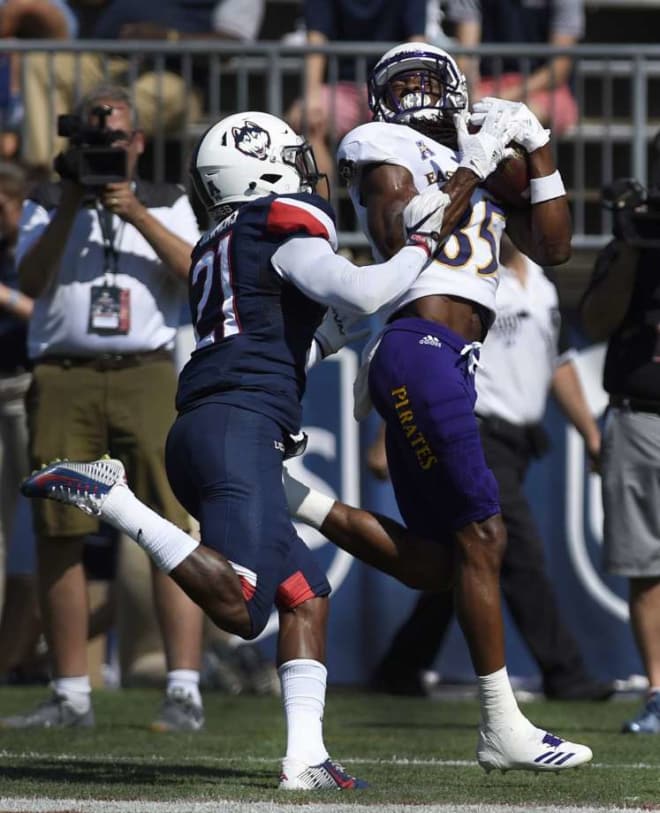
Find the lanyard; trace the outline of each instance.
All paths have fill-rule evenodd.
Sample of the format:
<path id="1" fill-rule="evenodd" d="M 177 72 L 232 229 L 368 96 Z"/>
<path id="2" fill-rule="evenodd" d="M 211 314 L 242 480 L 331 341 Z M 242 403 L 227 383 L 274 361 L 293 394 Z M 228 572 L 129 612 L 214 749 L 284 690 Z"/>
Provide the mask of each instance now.
<path id="1" fill-rule="evenodd" d="M 121 235 L 126 221 L 122 221 L 119 229 L 115 230 L 113 222 L 113 214 L 108 210 L 97 204 L 96 210 L 98 216 L 103 240 L 104 262 L 104 272 L 107 278 L 111 275 L 115 276 L 118 272 L 119 251 L 117 247 L 121 241 Z"/>

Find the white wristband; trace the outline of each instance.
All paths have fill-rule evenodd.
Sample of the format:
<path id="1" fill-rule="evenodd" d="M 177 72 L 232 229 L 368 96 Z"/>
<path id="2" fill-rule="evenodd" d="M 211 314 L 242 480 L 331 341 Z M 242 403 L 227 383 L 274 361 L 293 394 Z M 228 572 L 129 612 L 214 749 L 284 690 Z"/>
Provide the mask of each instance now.
<path id="1" fill-rule="evenodd" d="M 559 171 L 555 170 L 552 174 L 544 177 L 530 179 L 530 204 L 535 204 L 551 200 L 565 195 L 566 191 Z"/>
<path id="2" fill-rule="evenodd" d="M 323 524 L 327 516 L 335 503 L 334 499 L 306 485 L 292 476 L 284 464 L 282 474 L 282 478 L 290 515 L 310 525 L 318 530 Z"/>

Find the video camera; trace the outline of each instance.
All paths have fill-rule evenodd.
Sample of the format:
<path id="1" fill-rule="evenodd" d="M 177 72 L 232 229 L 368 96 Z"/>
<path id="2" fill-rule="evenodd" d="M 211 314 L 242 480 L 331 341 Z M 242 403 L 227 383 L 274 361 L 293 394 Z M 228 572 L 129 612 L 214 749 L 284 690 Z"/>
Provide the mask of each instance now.
<path id="1" fill-rule="evenodd" d="M 602 206 L 613 212 L 613 232 L 614 236 L 632 246 L 640 248 L 660 249 L 660 132 L 655 136 L 652 146 L 654 159 L 651 164 L 650 185 L 648 190 L 634 178 L 619 178 L 602 189 Z"/>
<path id="2" fill-rule="evenodd" d="M 614 236 L 632 246 L 640 248 L 660 249 L 660 189 L 656 187 L 647 191 L 639 182 L 631 178 L 620 178 L 602 190 L 602 203 L 605 208 L 613 212 L 613 232 Z"/>
<path id="3" fill-rule="evenodd" d="M 59 136 L 68 138 L 71 146 L 55 159 L 55 169 L 62 177 L 74 180 L 86 187 L 102 187 L 109 183 L 121 182 L 128 179 L 127 154 L 125 149 L 112 146 L 114 142 L 127 138 L 125 132 L 108 128 L 106 122 L 108 117 L 112 112 L 112 106 L 101 105 L 92 109 L 91 115 L 98 119 L 98 124 L 91 124 L 78 115 L 68 114 L 57 116 L 57 132 Z"/>

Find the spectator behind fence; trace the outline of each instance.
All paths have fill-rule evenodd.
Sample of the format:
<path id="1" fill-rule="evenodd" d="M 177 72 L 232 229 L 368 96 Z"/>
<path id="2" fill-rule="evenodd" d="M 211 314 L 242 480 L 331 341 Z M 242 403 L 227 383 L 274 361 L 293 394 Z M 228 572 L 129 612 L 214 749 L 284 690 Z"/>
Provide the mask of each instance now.
<path id="1" fill-rule="evenodd" d="M 34 39 L 71 39 L 77 36 L 78 24 L 76 16 L 65 0 L 6 0 L 0 7 L 0 37 L 7 39 L 15 38 Z M 14 157 L 18 153 L 20 131 L 23 123 L 24 109 L 21 88 L 21 76 L 20 53 L 0 52 L 0 156 L 5 159 Z"/>
<path id="2" fill-rule="evenodd" d="M 339 58 L 337 75 L 327 71 L 329 59 L 323 54 L 311 53 L 305 58 L 304 96 L 295 101 L 285 116 L 295 131 L 305 133 L 314 149 L 320 171 L 332 180 L 334 176 L 334 149 L 341 137 L 354 127 L 370 118 L 365 78 L 356 75 L 357 61 L 355 56 Z M 423 40 L 425 35 L 427 0 L 379 0 L 365 4 L 359 0 L 304 0 L 304 15 L 308 46 L 351 41 L 378 42 L 384 43 L 403 40 Z M 377 59 L 373 59 L 366 64 L 367 74 Z"/>
<path id="3" fill-rule="evenodd" d="M 15 164 L 0 162 L 0 615 L 4 606 L 5 588 L 5 563 L 14 524 L 20 482 L 29 470 L 27 428 L 24 399 L 30 383 L 30 366 L 27 353 L 27 322 L 32 312 L 32 300 L 19 292 L 15 256 L 22 206 L 27 190 L 27 179 L 23 170 Z"/>
<path id="4" fill-rule="evenodd" d="M 481 44 L 502 44 L 503 57 L 463 57 L 459 62 L 465 71 L 470 89 L 471 100 L 475 102 L 486 96 L 494 96 L 514 101 L 524 101 L 545 126 L 551 126 L 555 136 L 560 135 L 577 122 L 578 116 L 577 104 L 570 86 L 572 59 L 567 54 L 550 59 L 533 56 L 534 44 L 546 44 L 561 47 L 574 46 L 584 34 L 584 19 L 583 0 L 541 0 L 535 3 L 528 0 L 447 0 L 447 20 L 455 25 L 455 37 L 458 44 L 467 47 L 475 47 Z M 507 56 L 506 46 L 515 43 L 531 46 L 529 57 Z"/>
<path id="5" fill-rule="evenodd" d="M 596 341 L 608 340 L 602 385 L 609 395 L 609 405 L 604 426 L 601 465 L 604 520 L 604 568 L 608 572 L 628 579 L 630 619 L 634 636 L 649 684 L 645 705 L 636 717 L 624 723 L 622 732 L 638 734 L 660 734 L 660 273 L 660 189 L 657 184 L 658 159 L 656 155 L 656 187 L 650 191 L 648 203 L 644 203 L 644 190 L 629 178 L 616 183 L 606 193 L 606 200 L 615 213 L 614 239 L 598 254 L 593 274 L 581 304 L 583 324 L 589 336 Z"/>
<path id="6" fill-rule="evenodd" d="M 146 501 L 184 528 L 189 518 L 171 493 L 164 470 L 164 440 L 174 414 L 176 379 L 172 350 L 185 291 L 191 248 L 200 234 L 189 201 L 179 186 L 143 182 L 135 173 L 137 160 L 144 147 L 144 134 L 137 128 L 128 90 L 102 84 L 85 97 L 77 111 L 83 124 L 115 135 L 112 147 L 125 154 L 125 166 L 103 164 L 96 177 L 87 174 L 80 150 L 72 147 L 56 162 L 63 180 L 42 185 L 31 194 L 24 207 L 17 253 L 21 289 L 35 299 L 34 318 L 29 322 L 28 349 L 34 364 L 33 379 L 27 398 L 31 463 L 36 467 L 57 457 L 96 456 L 110 451 L 125 460 L 129 480 Z M 86 585 L 82 562 L 84 536 L 97 530 L 98 519 L 57 505 L 35 504 L 34 517 L 42 614 L 52 663 L 54 695 L 33 712 L 3 720 L 5 727 L 93 726 L 94 722 L 86 657 L 87 623 Z M 157 730 L 200 729 L 204 721 L 198 686 L 201 645 L 201 613 L 174 583 L 159 572 L 152 583 L 168 661 L 167 689 L 164 703 L 152 726 Z"/>
<path id="7" fill-rule="evenodd" d="M 560 320 L 557 291 L 540 268 L 505 238 L 502 243 L 499 286 L 496 297 L 497 316 L 485 342 L 476 376 L 477 396 L 476 410 L 486 461 L 497 480 L 503 517 L 507 530 L 507 545 L 502 564 L 501 587 L 513 619 L 541 672 L 543 690 L 547 698 L 570 700 L 605 700 L 613 693 L 613 686 L 590 679 L 576 640 L 563 621 L 552 584 L 546 572 L 542 542 L 524 491 L 524 480 L 531 461 L 544 455 L 550 444 L 541 423 L 550 387 L 565 415 L 583 437 L 588 455 L 594 466 L 598 464 L 600 435 L 580 385 L 565 335 L 558 346 Z M 452 593 L 423 593 L 410 616 L 400 628 L 372 677 L 373 688 L 398 694 L 425 694 L 421 672 L 432 669 L 454 614 Z"/>
<path id="8" fill-rule="evenodd" d="M 187 84 L 181 73 L 181 63 L 178 58 L 163 71 L 156 70 L 152 60 L 138 56 L 134 64 L 129 58 L 110 53 L 107 60 L 99 53 L 59 54 L 52 60 L 47 53 L 34 53 L 26 61 L 25 111 L 26 121 L 23 155 L 26 162 L 33 165 L 50 165 L 53 158 L 63 147 L 63 140 L 54 138 L 54 124 L 51 111 L 58 115 L 72 108 L 80 95 L 107 78 L 130 84 L 132 95 L 145 134 L 149 137 L 161 129 L 167 133 L 182 132 L 185 121 L 196 121 L 202 114 L 202 98 L 198 89 Z M 112 0 L 98 19 L 91 34 L 92 38 L 109 40 L 108 51 L 112 50 L 111 40 L 161 40 L 169 42 L 197 39 L 251 41 L 258 36 L 266 0 L 205 0 L 192 4 L 182 0 L 154 0 L 136 5 L 135 0 Z M 137 68 L 137 75 L 133 78 L 132 70 Z"/>

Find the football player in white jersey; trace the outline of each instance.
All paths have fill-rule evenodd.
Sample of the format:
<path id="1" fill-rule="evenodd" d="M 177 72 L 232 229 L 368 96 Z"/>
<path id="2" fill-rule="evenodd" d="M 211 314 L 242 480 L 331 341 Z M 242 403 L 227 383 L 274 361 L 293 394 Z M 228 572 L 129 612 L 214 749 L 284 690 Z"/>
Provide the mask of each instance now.
<path id="1" fill-rule="evenodd" d="M 436 568 L 436 589 L 452 585 L 457 613 L 478 679 L 481 714 L 477 759 L 484 769 L 562 770 L 591 760 L 590 748 L 566 741 L 532 725 L 519 710 L 506 671 L 499 575 L 506 539 L 494 477 L 486 465 L 474 411 L 474 374 L 479 346 L 494 318 L 500 236 L 504 228 L 521 250 L 541 265 L 562 264 L 570 255 L 571 223 L 564 187 L 554 163 L 549 134 L 525 105 L 491 98 L 480 101 L 470 115 L 465 80 L 452 57 L 441 49 L 422 43 L 409 43 L 392 48 L 379 60 L 369 79 L 370 106 L 375 120 L 346 134 L 338 151 L 340 172 L 347 181 L 356 212 L 377 258 L 388 258 L 403 244 L 402 213 L 408 201 L 425 189 L 439 187 L 451 197 L 444 213 L 442 233 L 447 239 L 428 267 L 386 312 L 386 325 L 367 355 L 368 398 L 385 421 L 388 465 L 399 509 L 412 536 L 386 521 L 336 503 L 289 481 L 290 508 L 344 548 L 415 587 L 426 587 Z M 504 156 L 493 147 L 493 137 L 502 127 L 527 153 L 530 181 L 530 206 L 510 212 L 481 186 Z M 435 554 L 425 539 L 436 542 Z M 468 123 L 481 129 L 470 134 Z"/>

